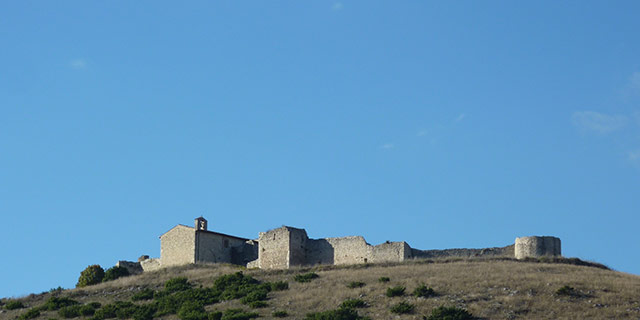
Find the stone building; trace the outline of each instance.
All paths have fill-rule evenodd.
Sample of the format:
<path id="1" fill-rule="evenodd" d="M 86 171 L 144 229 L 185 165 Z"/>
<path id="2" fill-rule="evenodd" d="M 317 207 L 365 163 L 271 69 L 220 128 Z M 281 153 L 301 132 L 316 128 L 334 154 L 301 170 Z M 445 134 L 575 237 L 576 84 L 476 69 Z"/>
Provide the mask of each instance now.
<path id="1" fill-rule="evenodd" d="M 151 259 L 144 255 L 136 262 L 120 261 L 117 265 L 127 268 L 132 273 L 138 273 L 142 270 L 151 271 L 166 267 L 198 263 L 228 263 L 246 266 L 250 268 L 273 269 L 285 269 L 296 266 L 357 264 L 364 263 L 397 262 L 419 258 L 490 256 L 509 256 L 519 258 L 560 255 L 560 239 L 553 237 L 529 237 L 517 238 L 515 245 L 500 247 L 480 249 L 421 250 L 412 248 L 405 242 L 386 242 L 375 246 L 367 243 L 362 236 L 354 236 L 318 239 L 310 239 L 304 229 L 285 226 L 260 233 L 258 239 L 254 240 L 229 235 L 208 230 L 207 219 L 200 217 L 195 219 L 195 226 L 177 225 L 160 236 L 161 248 L 161 257 Z"/>

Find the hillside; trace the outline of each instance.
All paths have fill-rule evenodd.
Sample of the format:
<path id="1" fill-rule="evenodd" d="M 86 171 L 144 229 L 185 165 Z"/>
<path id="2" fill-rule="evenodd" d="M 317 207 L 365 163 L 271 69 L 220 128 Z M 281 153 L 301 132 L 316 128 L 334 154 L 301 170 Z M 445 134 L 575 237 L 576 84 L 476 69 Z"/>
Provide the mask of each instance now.
<path id="1" fill-rule="evenodd" d="M 118 279 L 113 281 L 83 288 L 36 294 L 20 299 L 26 308 L 1 311 L 0 319 L 16 319 L 33 307 L 41 306 L 53 296 L 68 297 L 82 303 L 98 302 L 103 306 L 118 300 L 130 302 L 133 295 L 147 288 L 161 292 L 170 278 L 185 277 L 196 288 L 212 288 L 217 277 L 240 271 L 263 282 L 288 281 L 288 289 L 268 293 L 265 307 L 252 309 L 238 299 L 219 302 L 205 306 L 207 312 L 237 308 L 258 313 L 261 318 L 273 318 L 273 311 L 283 310 L 289 315 L 284 319 L 303 319 L 307 313 L 336 309 L 345 299 L 356 298 L 365 301 L 366 307 L 357 309 L 358 314 L 374 319 L 420 319 L 431 314 L 432 310 L 440 306 L 455 306 L 467 309 L 473 316 L 484 319 L 640 319 L 640 277 L 597 267 L 535 261 L 525 262 L 503 258 L 491 259 L 419 260 L 397 264 L 318 267 L 319 268 L 269 271 L 251 270 L 229 265 L 195 265 L 162 270 Z M 399 315 L 390 312 L 390 307 L 404 301 L 415 306 L 412 313 Z M 411 294 L 421 283 L 433 288 L 435 295 L 426 298 L 416 297 Z M 406 286 L 405 295 L 393 297 L 386 296 L 387 288 L 396 286 Z M 314 271 L 319 277 L 303 283 L 294 281 L 294 276 Z M 42 311 L 35 319 L 63 319 L 57 311 Z M 179 319 L 175 313 L 158 317 L 164 319 Z M 379 281 L 381 277 L 389 277 L 388 283 Z M 134 302 L 138 304 L 147 304 L 154 300 Z M 10 301 L 3 299 L 4 306 Z"/>

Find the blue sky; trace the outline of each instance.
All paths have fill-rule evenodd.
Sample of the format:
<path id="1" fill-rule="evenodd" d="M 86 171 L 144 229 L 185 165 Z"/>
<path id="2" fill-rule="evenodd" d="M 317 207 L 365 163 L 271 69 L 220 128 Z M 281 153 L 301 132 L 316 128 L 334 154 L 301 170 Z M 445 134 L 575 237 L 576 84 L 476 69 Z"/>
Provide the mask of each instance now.
<path id="1" fill-rule="evenodd" d="M 75 285 L 80 272 L 89 264 L 113 265 L 120 259 L 134 260 L 143 253 L 159 257 L 159 235 L 179 223 L 191 225 L 194 217 L 205 215 L 212 230 L 251 238 L 268 229 L 285 225 L 306 228 L 311 238 L 362 235 L 373 245 L 388 240 L 403 240 L 420 249 L 511 245 L 517 236 L 550 235 L 561 237 L 564 255 L 602 262 L 622 272 L 640 274 L 637 233 L 640 197 L 640 9 L 638 1 L 538 1 L 530 3 L 507 1 L 317 1 L 191 2 L 180 4 L 162 1 L 9 1 L 0 3 L 0 267 L 0 296 L 15 296 Z"/>

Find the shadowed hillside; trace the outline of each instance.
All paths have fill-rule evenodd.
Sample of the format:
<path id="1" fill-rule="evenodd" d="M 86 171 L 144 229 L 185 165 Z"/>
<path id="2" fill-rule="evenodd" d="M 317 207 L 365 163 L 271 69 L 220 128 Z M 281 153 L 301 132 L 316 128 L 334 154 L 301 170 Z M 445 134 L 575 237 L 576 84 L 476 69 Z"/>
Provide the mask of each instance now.
<path id="1" fill-rule="evenodd" d="M 89 287 L 31 295 L 19 300 L 24 307 L 6 311 L 8 305 L 17 302 L 3 299 L 2 319 L 28 318 L 27 313 L 35 319 L 63 319 L 67 313 L 44 307 L 54 297 L 66 297 L 86 306 L 95 301 L 96 311 L 120 300 L 134 305 L 153 307 L 154 319 L 244 319 L 228 313 L 213 313 L 230 309 L 243 309 L 245 316 L 255 312 L 261 318 L 304 319 L 309 313 L 336 310 L 349 298 L 349 312 L 334 312 L 335 319 L 356 319 L 353 314 L 374 319 L 422 319 L 431 315 L 434 309 L 443 306 L 465 309 L 475 317 L 482 319 L 640 319 L 640 277 L 609 270 L 600 265 L 565 259 L 542 262 L 538 260 L 518 261 L 511 259 L 494 259 L 417 260 L 398 264 L 338 266 L 271 271 L 245 269 L 229 265 L 195 265 L 168 269 L 123 278 Z M 191 289 L 196 300 L 207 292 L 210 299 L 201 311 L 190 313 L 180 308 L 181 312 L 159 315 L 158 306 L 184 293 L 171 293 L 165 284 L 169 279 L 186 276 Z M 229 295 L 229 279 L 215 281 L 221 276 L 239 272 L 244 272 L 239 277 L 244 284 L 234 289 L 235 298 Z M 237 293 L 249 287 L 264 291 L 265 296 L 249 298 L 253 293 Z M 131 299 L 142 293 L 152 294 L 148 299 Z M 331 319 L 317 314 L 314 319 Z M 299 277 L 312 272 L 318 276 Z M 75 319 L 91 319 L 88 314 Z M 288 282 L 288 288 L 275 285 Z M 248 280 L 252 278 L 260 281 L 253 283 Z"/>

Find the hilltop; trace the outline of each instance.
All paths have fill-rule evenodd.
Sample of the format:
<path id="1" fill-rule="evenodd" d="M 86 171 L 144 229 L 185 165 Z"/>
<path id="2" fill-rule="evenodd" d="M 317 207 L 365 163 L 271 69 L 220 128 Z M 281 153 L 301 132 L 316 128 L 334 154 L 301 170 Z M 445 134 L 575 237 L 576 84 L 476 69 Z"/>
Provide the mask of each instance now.
<path id="1" fill-rule="evenodd" d="M 417 260 L 400 263 L 374 264 L 363 264 L 347 266 L 325 266 L 313 268 L 296 268 L 285 270 L 260 270 L 220 264 L 201 264 L 162 269 L 91 286 L 67 290 L 56 290 L 19 299 L 26 308 L 13 310 L 2 310 L 1 319 L 14 319 L 28 312 L 29 308 L 41 306 L 53 297 L 68 298 L 84 304 L 96 302 L 103 306 L 119 301 L 130 301 L 133 296 L 151 290 L 164 293 L 166 281 L 184 276 L 193 288 L 210 288 L 220 276 L 241 272 L 262 282 L 280 283 L 287 282 L 289 287 L 284 290 L 270 290 L 263 303 L 256 303 L 253 308 L 237 299 L 222 301 L 204 306 L 208 313 L 235 308 L 257 313 L 262 318 L 274 318 L 274 311 L 286 311 L 286 319 L 302 319 L 309 313 L 337 309 L 346 299 L 360 299 L 365 307 L 356 309 L 359 315 L 375 319 L 422 319 L 439 306 L 452 306 L 468 310 L 473 316 L 483 319 L 574 319 L 578 318 L 599 319 L 640 319 L 640 277 L 610 270 L 598 264 L 583 263 L 576 259 L 530 259 L 523 261 L 507 258 L 457 258 Z M 402 302 L 412 305 L 414 310 L 408 314 L 394 314 L 389 309 Z M 62 319 L 58 311 L 43 309 L 35 319 Z M 432 288 L 433 292 L 427 291 L 427 297 L 416 297 L 411 294 L 421 285 Z M 386 296 L 390 287 L 406 287 L 403 295 L 392 297 Z M 295 282 L 296 275 L 315 273 L 318 277 L 306 282 Z M 163 319 L 180 319 L 175 313 L 159 317 Z M 153 300 L 141 300 L 133 303 L 148 306 Z M 11 301 L 2 299 L 5 306 Z"/>

